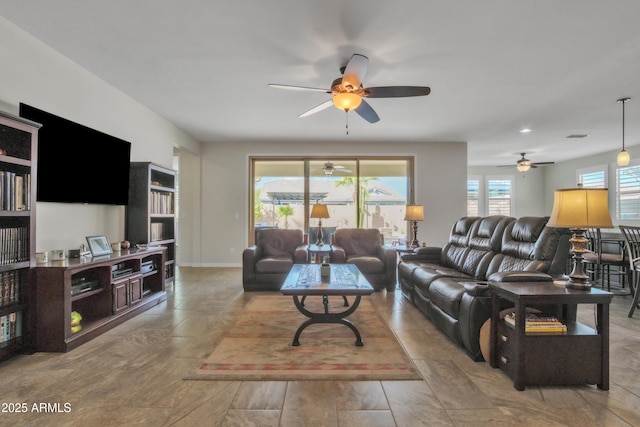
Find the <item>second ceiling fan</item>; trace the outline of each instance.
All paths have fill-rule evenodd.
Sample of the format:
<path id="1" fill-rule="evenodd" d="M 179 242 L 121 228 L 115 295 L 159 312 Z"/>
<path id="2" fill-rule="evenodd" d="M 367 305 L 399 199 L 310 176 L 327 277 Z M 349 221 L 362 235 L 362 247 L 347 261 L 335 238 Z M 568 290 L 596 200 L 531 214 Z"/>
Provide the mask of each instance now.
<path id="1" fill-rule="evenodd" d="M 521 157 L 516 163 L 515 165 L 511 164 L 512 165 L 501 165 L 497 167 L 511 167 L 515 166 L 520 172 L 525 172 L 532 168 L 536 168 L 541 165 L 548 165 L 556 163 L 554 162 L 531 162 L 529 159 L 525 158 L 525 152 L 520 153 Z"/>
<path id="2" fill-rule="evenodd" d="M 278 84 L 269 84 L 270 87 L 293 90 L 323 92 L 332 95 L 332 98 L 301 114 L 297 117 L 308 117 L 333 105 L 346 112 L 353 110 L 364 119 L 371 123 L 379 122 L 380 118 L 373 109 L 363 98 L 384 98 L 403 97 L 424 96 L 430 94 L 430 88 L 422 86 L 398 86 L 362 87 L 368 64 L 368 58 L 360 54 L 354 54 L 345 67 L 341 68 L 342 77 L 335 79 L 331 85 L 330 89 Z"/>

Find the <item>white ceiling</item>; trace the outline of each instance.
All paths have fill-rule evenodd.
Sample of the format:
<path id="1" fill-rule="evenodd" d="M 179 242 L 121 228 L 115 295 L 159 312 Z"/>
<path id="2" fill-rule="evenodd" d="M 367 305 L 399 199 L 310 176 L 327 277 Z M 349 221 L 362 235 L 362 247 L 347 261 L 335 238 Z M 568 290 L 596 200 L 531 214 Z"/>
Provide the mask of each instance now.
<path id="1" fill-rule="evenodd" d="M 325 141 L 469 141 L 468 162 L 472 165 L 514 164 L 523 151 L 531 161 L 559 161 L 620 148 L 622 135 L 622 106 L 615 101 L 623 97 L 633 98 L 626 106 L 626 146 L 640 144 L 640 1 L 634 0 L 281 0 L 0 0 L 1 15 L 202 141 L 264 140 Z M 370 57 L 365 86 L 408 85 L 431 86 L 431 95 L 424 97 L 368 100 L 382 120 L 374 125 L 349 112 L 349 135 L 345 135 L 345 113 L 331 107 L 305 119 L 296 116 L 329 98 L 328 94 L 279 90 L 267 87 L 268 82 L 328 88 L 353 52 Z M 566 139 L 570 134 L 589 134 L 585 139 Z M 519 134 L 522 127 L 531 127 L 533 133 Z"/>

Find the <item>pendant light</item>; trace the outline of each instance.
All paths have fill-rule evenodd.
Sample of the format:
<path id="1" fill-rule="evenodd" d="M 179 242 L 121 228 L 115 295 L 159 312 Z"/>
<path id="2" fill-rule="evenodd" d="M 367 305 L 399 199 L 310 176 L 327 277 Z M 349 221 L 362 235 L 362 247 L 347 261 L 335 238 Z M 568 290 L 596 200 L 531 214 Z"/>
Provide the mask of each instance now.
<path id="1" fill-rule="evenodd" d="M 617 102 L 622 104 L 622 150 L 618 153 L 617 158 L 617 164 L 620 166 L 625 166 L 629 165 L 630 161 L 630 157 L 629 153 L 625 149 L 625 138 L 624 140 L 625 132 L 625 103 L 631 100 L 628 97 L 626 98 L 622 98 L 617 100 Z"/>

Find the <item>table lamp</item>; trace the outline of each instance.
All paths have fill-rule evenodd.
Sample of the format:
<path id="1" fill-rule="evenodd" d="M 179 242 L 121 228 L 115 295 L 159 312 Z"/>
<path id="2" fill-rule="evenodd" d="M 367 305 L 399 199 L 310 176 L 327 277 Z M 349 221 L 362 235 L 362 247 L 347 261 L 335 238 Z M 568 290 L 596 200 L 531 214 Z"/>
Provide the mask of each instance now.
<path id="1" fill-rule="evenodd" d="M 608 190 L 592 188 L 574 188 L 555 190 L 554 201 L 552 213 L 547 226 L 569 228 L 573 235 L 570 240 L 571 246 L 570 251 L 573 255 L 574 265 L 566 285 L 567 288 L 585 290 L 589 290 L 591 286 L 588 275 L 584 273 L 583 260 L 583 254 L 588 251 L 588 240 L 583 236 L 587 228 L 613 228 L 608 206 Z"/>
<path id="2" fill-rule="evenodd" d="M 417 234 L 418 228 L 417 222 L 425 220 L 424 219 L 423 205 L 407 205 L 404 220 L 413 222 L 413 239 L 410 244 L 411 247 L 418 247 L 419 243 L 417 238 Z"/>
<path id="3" fill-rule="evenodd" d="M 316 246 L 324 246 L 323 240 L 322 223 L 322 219 L 330 217 L 329 214 L 327 205 L 318 203 L 313 205 L 311 211 L 310 218 L 316 218 L 319 220 L 318 225 L 317 239 Z"/>

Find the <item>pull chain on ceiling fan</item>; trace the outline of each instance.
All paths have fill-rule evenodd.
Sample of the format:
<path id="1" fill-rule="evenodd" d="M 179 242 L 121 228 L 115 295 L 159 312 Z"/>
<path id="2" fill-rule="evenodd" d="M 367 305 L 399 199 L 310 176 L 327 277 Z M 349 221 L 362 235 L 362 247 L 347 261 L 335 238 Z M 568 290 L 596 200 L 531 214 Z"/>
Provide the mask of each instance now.
<path id="1" fill-rule="evenodd" d="M 348 111 L 354 111 L 369 123 L 376 123 L 381 119 L 364 98 L 383 98 L 425 96 L 430 93 L 430 88 L 423 86 L 393 86 L 371 87 L 364 88 L 362 84 L 368 65 L 368 58 L 360 54 L 353 54 L 346 66 L 341 69 L 342 76 L 334 80 L 330 89 L 326 89 L 291 85 L 275 84 L 268 84 L 269 87 L 292 90 L 322 92 L 332 95 L 332 99 L 326 101 L 299 115 L 300 118 L 307 117 L 333 105 L 347 113 L 347 122 L 346 127 L 348 136 Z"/>

